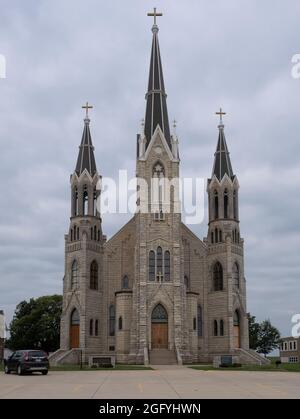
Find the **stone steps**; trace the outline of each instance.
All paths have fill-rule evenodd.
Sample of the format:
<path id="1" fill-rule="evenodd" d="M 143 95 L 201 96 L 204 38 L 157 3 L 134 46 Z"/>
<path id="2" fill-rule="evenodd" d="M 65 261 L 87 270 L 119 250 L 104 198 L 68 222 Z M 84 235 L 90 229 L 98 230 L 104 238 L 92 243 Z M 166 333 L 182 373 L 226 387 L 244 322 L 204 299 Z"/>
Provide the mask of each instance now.
<path id="1" fill-rule="evenodd" d="M 153 349 L 152 351 L 151 349 L 149 353 L 150 357 L 150 364 L 155 365 L 172 365 L 177 364 L 177 360 L 176 356 L 175 351 L 166 349 Z"/>

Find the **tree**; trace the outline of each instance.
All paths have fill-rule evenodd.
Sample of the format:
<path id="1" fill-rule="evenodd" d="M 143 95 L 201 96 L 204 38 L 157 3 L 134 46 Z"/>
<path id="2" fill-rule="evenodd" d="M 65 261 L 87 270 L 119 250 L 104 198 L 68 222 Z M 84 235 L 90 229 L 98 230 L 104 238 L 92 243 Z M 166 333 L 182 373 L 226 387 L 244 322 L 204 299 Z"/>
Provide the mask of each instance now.
<path id="1" fill-rule="evenodd" d="M 32 298 L 28 301 L 23 301 L 17 305 L 13 319 L 10 325 L 10 339 L 8 339 L 6 346 L 14 350 L 23 349 L 42 349 L 48 352 L 55 351 L 59 346 L 60 324 L 60 319 L 62 307 L 62 296 L 58 295 L 53 295 L 51 296 L 43 296 L 36 299 Z"/>
<path id="2" fill-rule="evenodd" d="M 260 324 L 260 328 L 258 336 L 258 344 L 257 351 L 260 353 L 264 354 L 265 356 L 272 351 L 272 350 L 277 348 L 279 344 L 280 334 L 277 328 L 273 326 L 272 325 L 269 319 L 267 319 Z"/>
<path id="3" fill-rule="evenodd" d="M 249 336 L 249 347 L 254 350 L 265 355 L 265 356 L 273 350 L 277 348 L 279 343 L 280 334 L 277 328 L 272 325 L 269 319 L 266 320 L 260 323 L 256 322 L 256 318 L 249 313 L 248 312 Z"/>
<path id="4" fill-rule="evenodd" d="M 255 321 L 256 319 L 256 317 L 250 315 L 252 314 L 248 313 L 249 337 L 249 345 L 250 349 L 256 350 L 258 348 L 259 344 L 259 338 L 260 324 Z"/>

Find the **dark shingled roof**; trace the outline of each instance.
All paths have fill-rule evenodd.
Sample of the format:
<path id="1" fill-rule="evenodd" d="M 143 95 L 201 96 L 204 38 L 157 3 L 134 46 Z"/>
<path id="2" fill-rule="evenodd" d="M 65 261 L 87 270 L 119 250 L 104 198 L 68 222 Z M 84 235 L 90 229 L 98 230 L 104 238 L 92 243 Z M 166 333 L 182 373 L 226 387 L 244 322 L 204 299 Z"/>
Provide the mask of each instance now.
<path id="1" fill-rule="evenodd" d="M 158 124 L 159 125 L 164 134 L 164 135 L 169 146 L 171 148 L 170 132 L 167 108 L 166 97 L 163 75 L 161 59 L 158 38 L 158 28 L 155 24 L 152 29 L 153 35 L 149 77 L 148 90 L 146 97 L 147 104 L 146 104 L 145 127 L 145 134 L 147 142 L 146 147 L 147 147 Z"/>
<path id="2" fill-rule="evenodd" d="M 212 178 L 215 174 L 219 181 L 221 181 L 226 173 L 230 178 L 233 178 L 233 172 L 231 164 L 230 157 L 227 146 L 224 131 L 224 125 L 219 125 L 219 135 L 217 147 L 215 154 L 215 158 L 214 162 Z"/>
<path id="3" fill-rule="evenodd" d="M 82 138 L 81 144 L 79 147 L 79 152 L 75 171 L 79 177 L 86 168 L 91 176 L 93 177 L 96 171 L 96 166 L 94 154 L 94 148 L 92 144 L 91 133 L 90 135 L 89 123 L 90 121 L 87 117 L 84 121 L 85 123 Z"/>

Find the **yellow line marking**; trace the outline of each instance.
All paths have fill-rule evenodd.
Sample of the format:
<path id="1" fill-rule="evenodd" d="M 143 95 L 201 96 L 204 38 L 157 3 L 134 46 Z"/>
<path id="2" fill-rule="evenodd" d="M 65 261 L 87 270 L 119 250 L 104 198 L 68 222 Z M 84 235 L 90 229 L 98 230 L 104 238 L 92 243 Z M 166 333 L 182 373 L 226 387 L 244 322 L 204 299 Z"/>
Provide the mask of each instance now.
<path id="1" fill-rule="evenodd" d="M 77 386 L 73 388 L 73 392 L 78 392 L 82 387 L 83 389 L 83 385 L 77 385 Z"/>

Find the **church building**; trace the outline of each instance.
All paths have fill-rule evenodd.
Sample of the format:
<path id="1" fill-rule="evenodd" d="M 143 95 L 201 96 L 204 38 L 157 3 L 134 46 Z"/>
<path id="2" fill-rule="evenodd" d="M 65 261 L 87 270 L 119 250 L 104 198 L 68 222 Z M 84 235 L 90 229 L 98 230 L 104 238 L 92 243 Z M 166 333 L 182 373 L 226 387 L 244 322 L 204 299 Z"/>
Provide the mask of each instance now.
<path id="1" fill-rule="evenodd" d="M 182 222 L 176 190 L 172 189 L 168 209 L 159 192 L 158 205 L 151 200 L 151 192 L 139 196 L 137 205 L 149 211 L 137 211 L 127 223 L 107 241 L 97 201 L 101 192 L 97 186 L 102 174 L 98 172 L 96 162 L 91 134 L 88 111 L 84 120 L 83 133 L 76 166 L 70 179 L 71 197 L 71 213 L 69 230 L 65 236 L 65 273 L 63 281 L 63 305 L 60 348 L 51 358 L 54 363 L 73 363 L 78 361 L 80 355 L 86 363 L 94 357 L 114 359 L 118 363 L 128 363 L 132 364 L 212 362 L 216 357 L 233 356 L 236 362 L 247 363 L 259 363 L 261 357 L 249 349 L 248 325 L 246 302 L 246 285 L 244 271 L 244 240 L 241 235 L 239 212 L 239 183 L 230 160 L 222 117 L 224 113 L 220 110 L 216 151 L 212 163 L 212 173 L 207 182 L 208 206 L 208 226 L 207 235 L 202 241 Z M 155 9 L 152 31 L 152 44 L 145 115 L 142 132 L 137 136 L 136 176 L 150 185 L 152 178 L 173 180 L 180 177 L 180 163 L 177 133 L 170 133 L 166 94 L 156 20 L 159 15 Z"/>

